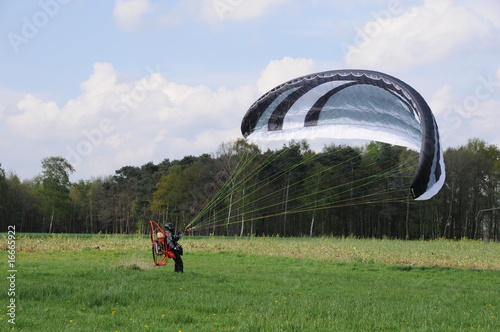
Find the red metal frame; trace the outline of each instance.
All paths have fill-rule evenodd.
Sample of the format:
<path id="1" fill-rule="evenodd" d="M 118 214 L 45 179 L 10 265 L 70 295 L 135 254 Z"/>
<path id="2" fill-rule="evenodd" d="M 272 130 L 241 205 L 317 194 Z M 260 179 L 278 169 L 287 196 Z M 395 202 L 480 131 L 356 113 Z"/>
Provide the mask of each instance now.
<path id="1" fill-rule="evenodd" d="M 168 246 L 167 246 L 165 241 L 166 239 L 166 234 L 158 224 L 154 221 L 149 221 L 150 229 L 150 234 L 152 246 L 153 261 L 155 266 L 159 266 L 168 265 L 168 258 L 175 258 L 175 256 Z M 162 235 L 159 238 L 158 234 Z"/>

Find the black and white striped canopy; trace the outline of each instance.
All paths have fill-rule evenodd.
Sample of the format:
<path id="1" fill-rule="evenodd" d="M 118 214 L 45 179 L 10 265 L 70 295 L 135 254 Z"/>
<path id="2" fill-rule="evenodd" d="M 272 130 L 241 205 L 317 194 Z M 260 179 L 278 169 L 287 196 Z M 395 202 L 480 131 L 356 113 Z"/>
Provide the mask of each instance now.
<path id="1" fill-rule="evenodd" d="M 420 152 L 419 164 L 413 181 L 410 187 L 414 199 L 427 199 L 435 195 L 444 184 L 445 170 L 437 125 L 429 106 L 418 92 L 404 82 L 391 76 L 374 71 L 354 70 L 339 70 L 318 73 L 297 78 L 281 85 L 266 93 L 251 106 L 242 120 L 241 128 L 244 138 L 259 140 L 294 140 L 319 138 L 338 139 L 360 139 L 378 141 L 407 147 Z"/>

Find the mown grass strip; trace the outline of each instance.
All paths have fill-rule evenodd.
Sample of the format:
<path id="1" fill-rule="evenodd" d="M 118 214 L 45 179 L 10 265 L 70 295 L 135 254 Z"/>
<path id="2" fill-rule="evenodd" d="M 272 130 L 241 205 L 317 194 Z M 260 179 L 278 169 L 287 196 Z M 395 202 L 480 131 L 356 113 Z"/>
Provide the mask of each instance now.
<path id="1" fill-rule="evenodd" d="M 316 260 L 331 262 L 360 262 L 433 267 L 449 267 L 465 269 L 483 269 L 500 270 L 500 242 L 485 243 L 481 241 L 464 239 L 456 240 L 406 241 L 402 240 L 341 238 L 330 237 L 312 238 L 250 237 L 198 237 L 186 236 L 182 238 L 181 243 L 186 251 L 206 250 L 213 251 L 227 251 L 270 256 L 281 256 L 297 258 L 308 258 Z M 18 252 L 26 252 L 78 250 L 108 250 L 112 249 L 129 250 L 150 248 L 149 237 L 144 235 L 114 235 L 100 234 L 96 235 L 54 234 L 49 235 L 33 234 L 24 234 L 19 237 L 16 244 Z M 1 243 L 6 245 L 7 241 L 4 234 Z"/>

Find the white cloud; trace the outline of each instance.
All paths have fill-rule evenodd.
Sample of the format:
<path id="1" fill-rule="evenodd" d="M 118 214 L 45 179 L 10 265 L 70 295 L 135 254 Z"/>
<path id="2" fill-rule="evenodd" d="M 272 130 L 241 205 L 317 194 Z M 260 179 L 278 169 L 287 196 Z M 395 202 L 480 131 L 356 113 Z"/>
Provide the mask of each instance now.
<path id="1" fill-rule="evenodd" d="M 204 0 L 201 9 L 201 15 L 203 19 L 210 22 L 223 21 L 227 20 L 232 21 L 246 21 L 263 17 L 277 8 L 291 2 L 288 0 L 276 0 L 272 1 L 266 0 Z"/>
<path id="2" fill-rule="evenodd" d="M 146 27 L 169 27 L 176 26 L 186 21 L 199 21 L 212 24 L 227 21 L 234 22 L 254 20 L 265 16 L 286 4 L 291 0 L 276 0 L 272 1 L 264 0 L 183 0 L 175 4 L 163 3 L 152 3 L 148 0 L 116 0 L 113 15 L 115 21 L 118 27 L 126 31 L 134 31 Z"/>
<path id="3" fill-rule="evenodd" d="M 149 0 L 115 0 L 115 6 L 113 10 L 113 16 L 117 25 L 124 30 L 134 30 L 138 29 L 141 25 L 142 21 L 144 15 L 152 11 L 152 6 Z"/>
<path id="4" fill-rule="evenodd" d="M 45 102 L 32 95 L 26 95 L 22 100 L 18 102 L 17 106 L 21 113 L 9 116 L 8 115 L 6 122 L 11 132 L 16 134 L 16 136 L 22 136 L 30 140 L 36 140 L 41 138 L 47 131 L 60 113 L 59 109 L 55 102 Z"/>
<path id="5" fill-rule="evenodd" d="M 203 85 L 191 86 L 170 81 L 160 73 L 154 73 L 132 82 L 118 82 L 116 72 L 111 64 L 101 63 L 94 64 L 94 70 L 87 80 L 81 84 L 81 94 L 65 104 L 60 111 L 58 119 L 53 119 L 51 131 L 57 132 L 67 139 L 57 148 L 75 167 L 82 178 L 111 172 L 125 165 L 141 165 L 150 161 L 159 162 L 165 158 L 174 159 L 190 155 L 215 152 L 220 143 L 240 138 L 240 121 L 247 110 L 260 95 L 259 91 L 312 71 L 314 60 L 285 58 L 271 62 L 263 71 L 256 85 L 245 85 L 231 89 L 224 87 L 213 89 Z"/>
<path id="6" fill-rule="evenodd" d="M 442 144 L 446 147 L 455 147 L 466 143 L 468 139 L 475 137 L 485 140 L 490 143 L 498 144 L 500 140 L 497 129 L 500 125 L 500 119 L 497 114 L 500 107 L 500 67 L 496 72 L 488 75 L 478 75 L 476 79 L 469 82 L 468 91 L 460 93 L 457 92 L 452 83 L 444 85 L 430 98 L 429 103 L 437 119 L 440 130 Z"/>
<path id="7" fill-rule="evenodd" d="M 500 143 L 497 132 L 500 125 L 500 120 L 498 120 L 498 111 L 500 108 L 500 100 L 493 99 L 489 99 L 480 103 L 478 108 L 478 112 L 471 117 L 471 120 L 474 132 L 482 133 L 482 135 L 490 135 L 484 138 L 489 142 L 496 143 Z"/>
<path id="8" fill-rule="evenodd" d="M 345 55 L 345 61 L 348 66 L 378 69 L 383 70 L 389 69 L 393 72 L 399 69 L 413 68 L 434 63 L 445 60 L 450 56 L 465 52 L 470 52 L 473 47 L 477 48 L 478 44 L 490 42 L 495 30 L 492 23 L 479 17 L 476 12 L 464 6 L 455 5 L 452 0 L 426 0 L 423 5 L 401 13 L 397 10 L 393 10 L 392 14 L 379 17 L 367 23 L 359 29 L 349 47 L 344 47 Z"/>
<path id="9" fill-rule="evenodd" d="M 81 85 L 82 94 L 86 96 L 90 100 L 100 99 L 99 97 L 108 92 L 116 85 L 116 74 L 114 69 L 112 65 L 108 63 L 95 63 L 93 66 L 94 71 L 87 81 L 83 82 Z"/>
<path id="10" fill-rule="evenodd" d="M 437 115 L 442 113 L 446 111 L 452 104 L 456 103 L 455 97 L 453 96 L 452 89 L 452 85 L 446 84 L 439 89 L 431 98 L 429 101 L 429 105 L 430 105 L 432 109 L 434 114 Z"/>
<path id="11" fill-rule="evenodd" d="M 469 1 L 463 0 L 459 1 L 465 4 L 479 15 L 485 19 L 490 21 L 490 23 L 494 25 L 498 28 L 500 28 L 500 20 L 498 19 L 500 16 L 500 4 L 498 1 L 486 0 L 481 0 Z"/>
<path id="12" fill-rule="evenodd" d="M 61 130 L 69 135 L 74 137 L 75 133 L 74 128 L 79 127 L 91 126 L 103 117 L 103 111 L 113 110 L 113 107 L 119 109 L 118 103 L 122 103 L 120 96 L 131 89 L 132 83 L 118 83 L 116 71 L 110 63 L 98 63 L 93 64 L 93 72 L 86 81 L 80 85 L 81 90 L 81 94 L 74 99 L 69 100 L 62 108 L 61 116 L 58 120 Z"/>
<path id="13" fill-rule="evenodd" d="M 16 135 L 3 135 L 1 145 L 29 146 L 31 152 L 25 152 L 39 160 L 49 155 L 62 155 L 77 169 L 76 178 L 83 178 L 112 174 L 116 170 L 126 165 L 142 165 L 150 161 L 157 163 L 166 158 L 177 159 L 190 155 L 215 152 L 219 144 L 241 137 L 240 128 L 241 119 L 253 102 L 263 93 L 288 80 L 316 71 L 317 63 L 312 59 L 284 57 L 270 62 L 262 71 L 257 82 L 233 88 L 221 87 L 214 89 L 204 85 L 187 85 L 171 81 L 159 72 L 150 74 L 135 80 L 119 81 L 120 76 L 110 63 L 95 63 L 88 79 L 81 83 L 81 94 L 59 107 L 52 101 L 45 101 L 32 95 L 22 96 L 13 110 L 9 105 L 2 112 L 5 119 L 3 130 Z M 430 105 L 436 115 L 445 146 L 455 146 L 466 143 L 467 138 L 482 137 L 477 133 L 490 132 L 488 142 L 496 142 L 498 123 L 496 114 L 500 104 L 500 68 L 497 67 L 490 77 L 486 76 L 473 82 L 468 94 L 459 92 L 453 82 L 443 84 L 429 100 Z M 477 97 L 477 102 L 468 100 L 467 96 Z M 462 106 L 471 104 L 469 108 Z"/>
<path id="14" fill-rule="evenodd" d="M 258 96 L 256 87 L 251 85 L 242 86 L 232 89 L 221 87 L 215 90 L 203 85 L 191 86 L 170 81 L 160 73 L 154 73 L 134 81 L 118 82 L 116 71 L 110 63 L 95 63 L 91 74 L 81 85 L 81 93 L 59 108 L 54 101 L 44 101 L 31 95 L 24 96 L 17 104 L 15 111 L 3 112 L 10 132 L 16 133 L 15 141 L 22 142 L 43 139 L 44 143 L 30 145 L 34 150 L 33 155 L 43 155 L 40 159 L 48 155 L 62 155 L 76 168 L 79 179 L 111 173 L 125 165 L 141 165 L 150 161 L 159 162 L 166 158 L 175 159 L 190 155 L 215 152 L 220 143 L 240 137 L 240 121 L 248 108 Z M 8 145 L 14 139 L 6 137 Z"/>
<path id="15" fill-rule="evenodd" d="M 301 58 L 284 57 L 280 60 L 272 60 L 262 72 L 257 82 L 258 91 L 262 94 L 287 81 L 314 72 L 315 65 L 314 60 Z"/>

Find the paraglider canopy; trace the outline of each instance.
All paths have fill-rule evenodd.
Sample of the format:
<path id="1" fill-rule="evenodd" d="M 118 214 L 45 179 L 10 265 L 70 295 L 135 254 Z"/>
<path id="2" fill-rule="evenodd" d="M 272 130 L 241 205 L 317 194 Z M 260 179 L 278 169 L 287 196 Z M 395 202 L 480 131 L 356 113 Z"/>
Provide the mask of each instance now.
<path id="1" fill-rule="evenodd" d="M 333 139 L 358 139 L 378 141 L 410 148 L 420 153 L 419 160 L 415 175 L 410 187 L 410 191 L 414 199 L 423 200 L 433 197 L 440 189 L 444 183 L 445 173 L 442 150 L 440 146 L 438 128 L 431 110 L 421 95 L 409 85 L 398 79 L 380 72 L 361 70 L 335 70 L 303 76 L 287 82 L 267 92 L 251 106 L 242 120 L 241 131 L 245 138 L 257 140 L 292 140 L 322 138 Z"/>

